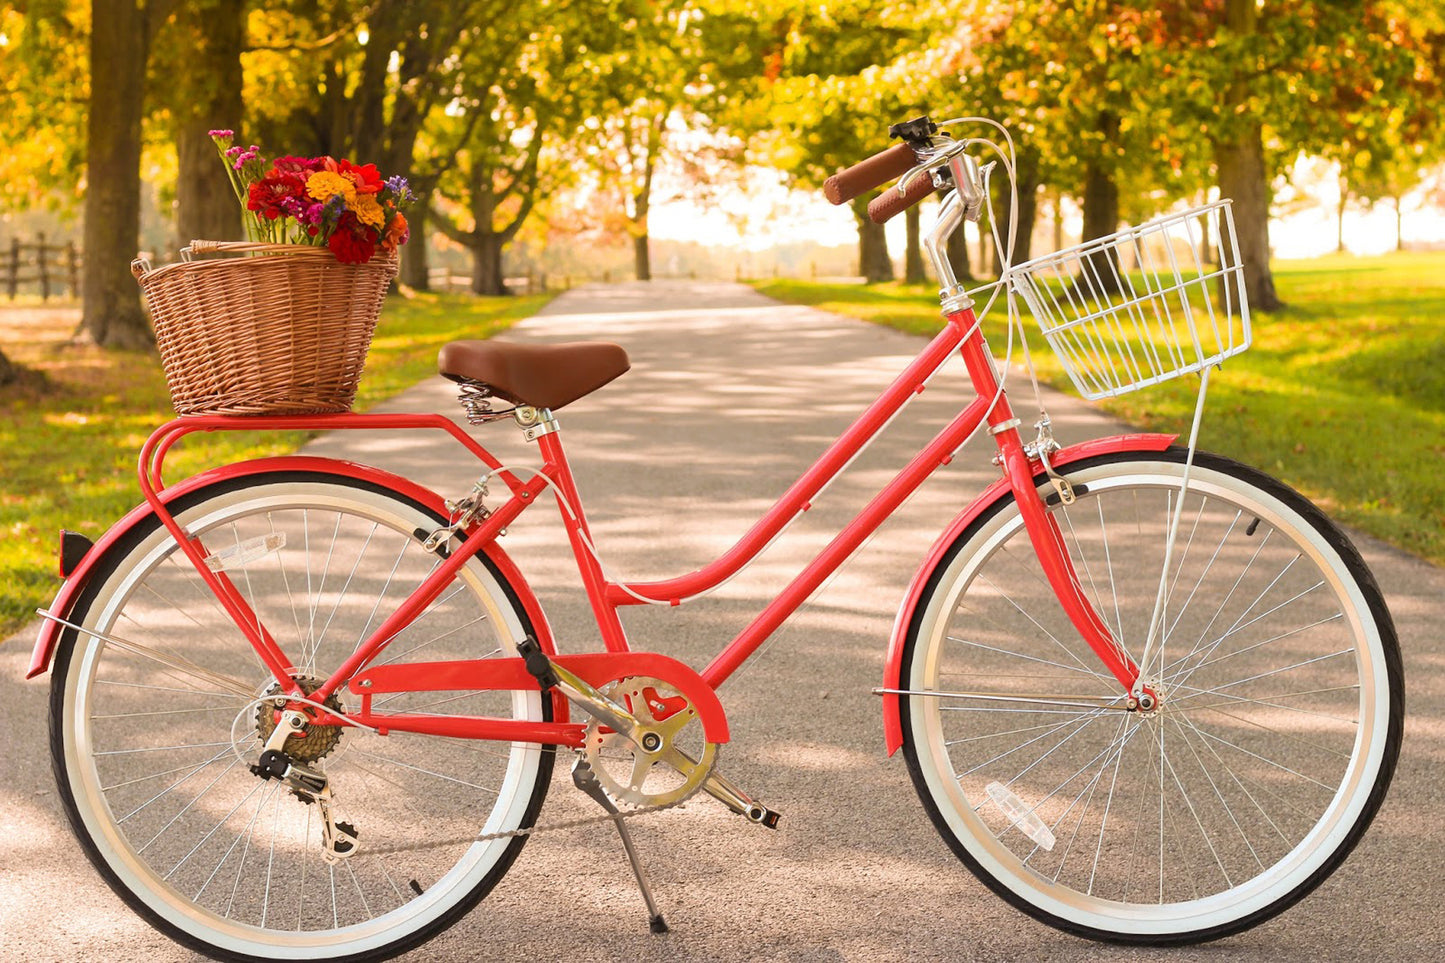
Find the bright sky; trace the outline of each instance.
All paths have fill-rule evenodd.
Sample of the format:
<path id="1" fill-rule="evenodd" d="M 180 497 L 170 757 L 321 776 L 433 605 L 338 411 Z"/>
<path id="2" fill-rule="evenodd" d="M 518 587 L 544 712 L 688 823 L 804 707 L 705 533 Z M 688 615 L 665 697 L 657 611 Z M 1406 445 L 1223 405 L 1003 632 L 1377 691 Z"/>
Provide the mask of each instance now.
<path id="1" fill-rule="evenodd" d="M 650 232 L 654 238 L 698 241 L 755 252 L 798 241 L 813 241 L 825 245 L 856 244 L 856 230 L 850 208 L 830 206 L 819 193 L 787 189 L 782 173 L 766 168 L 750 168 L 741 189 L 719 188 L 717 201 L 701 204 L 691 201 L 671 177 L 660 180 L 663 197 L 655 202 L 649 217 Z M 1291 183 L 1279 191 L 1277 205 L 1292 209 L 1271 223 L 1271 240 L 1278 258 L 1305 258 L 1333 252 L 1336 246 L 1338 186 L 1334 165 L 1306 157 L 1297 164 Z M 1385 253 L 1395 248 L 1395 215 L 1393 202 L 1387 200 L 1368 208 L 1352 201 L 1345 214 L 1345 238 L 1348 251 L 1360 255 Z M 1425 191 L 1417 188 L 1403 199 L 1403 227 L 1406 244 L 1445 244 L 1445 211 L 1426 209 Z M 902 216 L 889 224 L 890 251 L 900 256 L 905 242 Z M 1066 216 L 1066 230 L 1077 233 L 1078 224 Z"/>

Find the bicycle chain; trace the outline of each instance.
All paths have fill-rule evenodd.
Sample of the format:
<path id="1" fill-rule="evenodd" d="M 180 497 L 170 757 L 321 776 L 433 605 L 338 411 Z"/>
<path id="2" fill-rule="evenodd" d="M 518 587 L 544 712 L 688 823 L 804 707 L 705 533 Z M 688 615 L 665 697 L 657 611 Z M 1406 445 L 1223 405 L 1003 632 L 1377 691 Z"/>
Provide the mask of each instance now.
<path id="1" fill-rule="evenodd" d="M 465 843 L 484 842 L 525 836 L 636 817 L 682 807 L 691 800 L 695 793 L 691 793 L 681 799 L 661 805 L 621 809 L 616 813 L 603 813 L 597 816 L 586 817 L 545 825 L 536 825 L 508 831 L 408 844 L 374 848 L 363 845 L 358 847 L 362 855 L 383 855 L 448 847 Z"/>

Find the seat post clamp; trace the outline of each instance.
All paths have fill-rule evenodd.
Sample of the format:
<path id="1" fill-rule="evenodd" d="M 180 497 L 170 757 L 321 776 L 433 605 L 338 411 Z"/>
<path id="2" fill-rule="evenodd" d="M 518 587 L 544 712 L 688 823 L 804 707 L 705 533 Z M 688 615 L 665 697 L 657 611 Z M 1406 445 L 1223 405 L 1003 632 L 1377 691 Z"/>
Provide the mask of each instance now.
<path id="1" fill-rule="evenodd" d="M 512 415 L 522 431 L 524 439 L 528 441 L 535 441 L 545 434 L 549 434 L 558 430 L 560 426 L 549 409 L 523 405 L 516 408 Z"/>

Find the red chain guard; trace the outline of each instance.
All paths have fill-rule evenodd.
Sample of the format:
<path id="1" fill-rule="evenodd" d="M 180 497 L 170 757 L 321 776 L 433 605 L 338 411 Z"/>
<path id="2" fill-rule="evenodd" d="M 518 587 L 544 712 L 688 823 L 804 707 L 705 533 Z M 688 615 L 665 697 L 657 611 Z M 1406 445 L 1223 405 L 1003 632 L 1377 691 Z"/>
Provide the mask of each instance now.
<path id="1" fill-rule="evenodd" d="M 347 686 L 355 695 L 372 696 L 384 693 L 483 690 L 537 690 L 537 680 L 528 672 L 522 658 L 507 658 L 398 664 L 373 667 L 352 678 Z M 714 690 L 690 666 L 664 655 L 646 652 L 603 653 L 552 656 L 553 661 L 599 689 L 620 679 L 644 675 L 664 681 L 689 699 L 702 720 L 706 741 L 725 744 L 730 738 L 725 712 Z"/>

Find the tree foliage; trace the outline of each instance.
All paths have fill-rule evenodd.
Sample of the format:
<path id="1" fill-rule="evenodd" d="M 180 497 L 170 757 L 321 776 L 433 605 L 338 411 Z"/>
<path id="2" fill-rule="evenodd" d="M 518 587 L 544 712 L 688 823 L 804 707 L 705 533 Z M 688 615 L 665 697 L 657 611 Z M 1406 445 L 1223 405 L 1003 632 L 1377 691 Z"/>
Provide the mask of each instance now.
<path id="1" fill-rule="evenodd" d="M 762 57 L 763 85 L 752 116 L 759 153 L 792 174 L 797 186 L 816 189 L 837 170 L 853 164 L 885 147 L 888 124 L 920 109 L 910 90 L 892 83 L 890 65 L 925 38 L 915 4 L 877 0 L 848 0 L 837 4 L 792 3 L 772 23 L 773 41 Z M 867 204 L 876 193 L 868 193 L 851 202 L 860 235 L 859 272 L 869 281 L 889 280 L 894 276 L 883 230 L 866 217 Z"/>
<path id="2" fill-rule="evenodd" d="M 87 3 L 51 0 L 42 3 L 0 3 L 0 102 L 6 106 L 0 113 L 0 133 L 6 145 L 0 152 L 0 210 L 20 210 L 45 205 L 78 205 L 83 187 L 75 174 L 84 168 L 85 91 L 88 83 L 87 55 L 90 13 Z"/>

